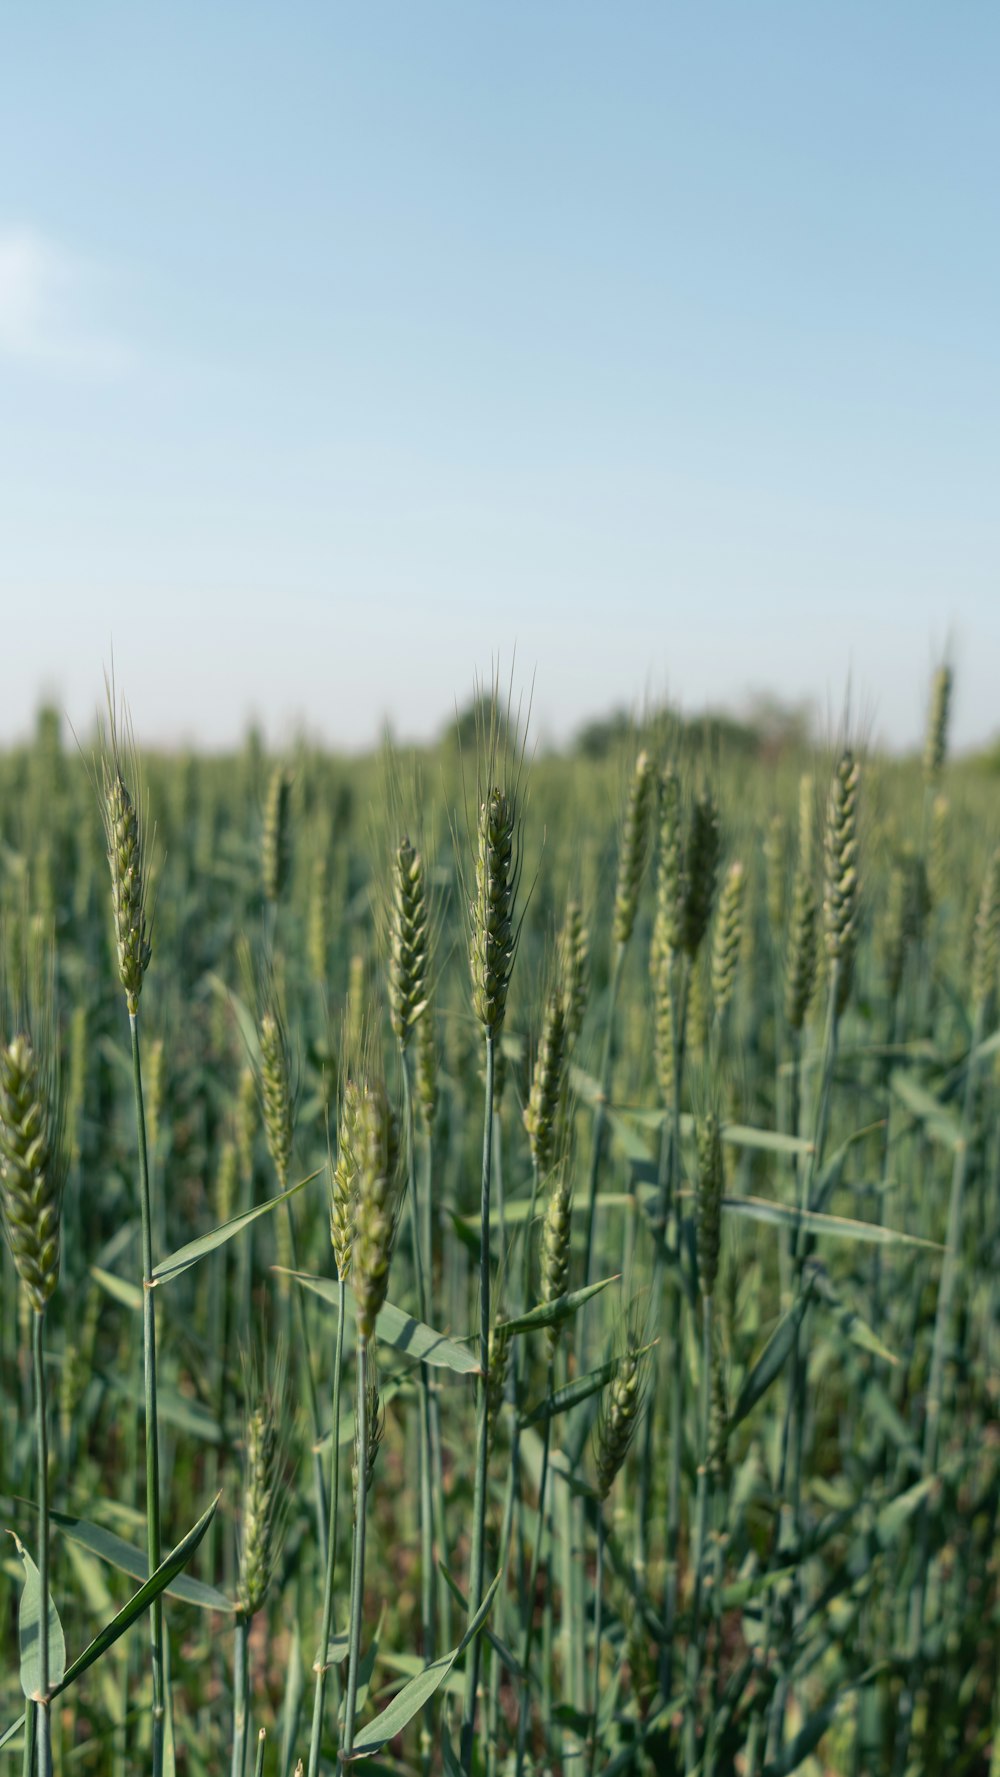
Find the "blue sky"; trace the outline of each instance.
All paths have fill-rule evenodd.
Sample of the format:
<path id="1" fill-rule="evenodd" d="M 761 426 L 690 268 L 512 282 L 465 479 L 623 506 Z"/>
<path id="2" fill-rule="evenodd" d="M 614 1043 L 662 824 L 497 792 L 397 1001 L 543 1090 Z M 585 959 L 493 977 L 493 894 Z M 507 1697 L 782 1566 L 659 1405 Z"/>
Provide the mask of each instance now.
<path id="1" fill-rule="evenodd" d="M 143 740 L 234 741 L 252 713 L 279 744 L 299 727 L 343 745 L 370 742 L 388 717 L 401 738 L 433 733 L 495 653 L 536 677 L 537 727 L 560 736 L 588 714 L 668 693 L 690 711 L 772 689 L 836 722 L 847 689 L 894 745 L 919 737 L 931 665 L 948 646 L 956 664 L 955 741 L 971 745 L 1000 730 L 1000 447 L 999 12 L 990 4 L 587 4 L 580 0 L 348 5 L 54 4 L 0 8 L 0 573 L 5 648 L 0 740 L 26 731 L 40 694 L 54 695 L 79 726 L 97 704 L 111 646 Z"/>

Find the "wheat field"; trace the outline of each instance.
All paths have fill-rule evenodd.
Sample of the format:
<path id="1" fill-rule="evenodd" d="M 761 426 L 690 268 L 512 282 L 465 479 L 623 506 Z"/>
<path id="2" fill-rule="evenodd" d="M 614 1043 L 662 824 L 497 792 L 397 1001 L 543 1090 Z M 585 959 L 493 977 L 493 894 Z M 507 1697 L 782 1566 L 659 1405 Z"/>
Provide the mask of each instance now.
<path id="1" fill-rule="evenodd" d="M 1000 1501 L 1000 831 L 996 766 L 948 757 L 949 669 L 914 694 L 914 756 L 882 758 L 848 728 L 828 747 L 663 714 L 590 732 L 587 746 L 536 754 L 525 700 L 494 679 L 434 749 L 344 760 L 304 745 L 273 759 L 252 734 L 237 757 L 157 756 L 114 693 L 96 739 L 74 745 L 47 709 L 30 744 L 0 756 L 0 903 L 2 907 L 0 1433 L 0 1742 L 4 1770 L 309 1775 L 358 1763 L 375 1773 L 937 1774 L 1000 1772 L 997 1520 Z"/>

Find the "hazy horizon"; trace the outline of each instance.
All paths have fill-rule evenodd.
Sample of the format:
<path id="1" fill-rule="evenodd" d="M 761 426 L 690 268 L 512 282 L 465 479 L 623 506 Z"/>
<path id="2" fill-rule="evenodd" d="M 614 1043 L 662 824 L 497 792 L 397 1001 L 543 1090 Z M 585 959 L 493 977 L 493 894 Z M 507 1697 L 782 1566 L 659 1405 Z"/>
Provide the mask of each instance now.
<path id="1" fill-rule="evenodd" d="M 529 744 L 539 750 L 563 751 L 580 741 L 588 727 L 625 719 L 640 732 L 644 723 L 666 708 L 690 724 L 716 719 L 730 720 L 766 731 L 769 721 L 778 729 L 801 725 L 805 744 L 822 748 L 849 733 L 868 749 L 900 758 L 922 751 L 928 702 L 915 712 L 914 732 L 897 742 L 880 733 L 876 712 L 852 695 L 826 708 L 763 691 L 730 706 L 718 702 L 691 709 L 669 700 L 647 698 L 593 709 L 574 722 L 557 726 L 546 717 L 535 685 L 514 677 L 514 699 L 522 698 Z M 253 732 L 259 735 L 269 753 L 280 754 L 303 742 L 342 756 L 368 756 L 388 738 L 398 749 L 432 747 L 447 738 L 458 717 L 469 711 L 477 693 L 477 685 L 471 682 L 466 694 L 419 729 L 404 732 L 389 718 L 364 737 L 330 740 L 304 719 L 278 728 L 249 709 L 244 723 L 230 735 L 206 744 L 193 733 L 159 733 L 150 729 L 119 675 L 117 690 L 126 699 L 140 749 L 164 755 L 194 753 L 217 757 L 240 751 Z M 43 714 L 53 709 L 59 718 L 63 746 L 78 744 L 85 750 L 96 738 L 106 713 L 104 692 L 79 719 L 57 697 L 40 695 L 23 732 L 0 739 L 0 751 L 30 744 Z M 949 757 L 975 756 L 1000 745 L 1000 728 L 973 744 L 956 744 L 950 722 Z"/>

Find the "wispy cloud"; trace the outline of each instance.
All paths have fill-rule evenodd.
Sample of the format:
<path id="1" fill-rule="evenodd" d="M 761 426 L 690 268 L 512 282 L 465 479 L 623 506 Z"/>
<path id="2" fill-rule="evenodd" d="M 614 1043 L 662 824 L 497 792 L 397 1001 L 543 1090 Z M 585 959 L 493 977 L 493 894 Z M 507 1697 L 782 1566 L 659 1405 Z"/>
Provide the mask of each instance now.
<path id="1" fill-rule="evenodd" d="M 130 367 L 135 357 L 129 346 L 109 332 L 96 313 L 107 279 L 92 263 L 73 254 L 36 229 L 0 225 L 0 357 L 48 370 L 100 377 L 120 375 Z"/>

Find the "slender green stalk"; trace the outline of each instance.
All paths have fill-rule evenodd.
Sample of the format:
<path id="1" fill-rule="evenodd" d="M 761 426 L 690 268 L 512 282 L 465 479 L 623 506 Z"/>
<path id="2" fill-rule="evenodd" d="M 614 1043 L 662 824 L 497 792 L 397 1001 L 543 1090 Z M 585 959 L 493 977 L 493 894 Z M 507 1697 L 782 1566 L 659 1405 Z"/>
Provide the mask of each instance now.
<path id="1" fill-rule="evenodd" d="M 927 1387 L 921 1460 L 921 1477 L 926 1480 L 934 1474 L 937 1461 L 946 1349 L 956 1289 L 960 1278 L 962 1217 L 970 1144 L 973 1131 L 977 1075 L 977 1053 L 984 1037 L 985 1005 L 981 1000 L 976 1009 L 966 1075 L 960 1140 L 954 1155 L 944 1256 L 936 1308 L 930 1372 Z M 908 1619 L 910 1671 L 900 1699 L 896 1770 L 903 1771 L 906 1766 L 916 1693 L 920 1678 L 930 1556 L 929 1545 L 929 1517 L 925 1506 L 920 1512 L 917 1540 L 919 1552 L 910 1591 Z"/>
<path id="2" fill-rule="evenodd" d="M 692 1770 L 697 1760 L 697 1696 L 704 1657 L 704 1648 L 701 1636 L 708 1513 L 710 1500 L 709 1475 L 710 1431 L 710 1382 L 712 1339 L 712 1296 L 702 1298 L 702 1332 L 699 1423 L 700 1455 L 697 1476 L 696 1526 L 692 1558 L 694 1588 L 687 1662 L 688 1703 L 685 1719 L 685 1755 L 687 1768 Z"/>
<path id="3" fill-rule="evenodd" d="M 449 1565 L 449 1550 L 447 1541 L 441 1424 L 440 1387 L 432 1375 L 429 1380 L 429 1424 L 432 1497 L 434 1508 L 433 1533 L 436 1553 L 437 1595 L 436 1619 L 441 1645 L 448 1646 L 451 1642 L 450 1630 L 452 1597 L 441 1567 Z M 428 1121 L 423 1145 L 422 1184 L 420 1195 L 423 1247 L 427 1265 L 426 1288 L 432 1292 L 434 1281 L 434 1218 L 432 1211 L 434 1200 L 434 1156 L 432 1127 Z"/>
<path id="4" fill-rule="evenodd" d="M 528 1312 L 532 1305 L 532 1237 L 535 1221 L 540 1183 L 537 1159 L 533 1159 L 528 1213 L 524 1226 L 524 1233 L 522 1249 L 521 1292 L 519 1305 L 521 1312 Z"/>
<path id="5" fill-rule="evenodd" d="M 419 1517 L 421 1552 L 421 1613 L 422 1657 L 427 1665 L 435 1659 L 435 1601 L 434 1522 L 431 1465 L 431 1389 L 429 1365 L 420 1364 L 418 1378 L 419 1402 L 419 1468 L 420 1472 Z M 427 1323 L 427 1308 L 415 1161 L 414 1113 L 409 1049 L 401 1044 L 400 1057 L 404 1091 L 405 1145 L 408 1196 L 418 1315 L 422 1322 Z M 429 1701 L 424 1712 L 424 1768 L 429 1768 L 433 1733 L 433 1704 Z"/>
<path id="6" fill-rule="evenodd" d="M 249 1670 L 248 1649 L 249 1619 L 243 1611 L 237 1613 L 235 1629 L 233 1695 L 233 1744 L 231 1777 L 244 1777 L 246 1762 L 247 1731 L 249 1707 Z"/>
<path id="7" fill-rule="evenodd" d="M 478 1399 L 477 1454 L 476 1460 L 469 1590 L 469 1624 L 480 1610 L 483 1595 L 488 1459 L 488 1381 L 489 1369 L 491 1217 L 490 1212 L 494 1077 L 495 1070 L 494 1037 L 488 1026 L 485 1037 L 486 1065 L 481 1189 L 480 1330 L 480 1371 Z M 464 1772 L 471 1777 L 481 1638 L 477 1635 L 467 1652 L 461 1740 L 461 1761 Z"/>
<path id="8" fill-rule="evenodd" d="M 346 1301 L 345 1283 L 341 1278 L 338 1282 L 338 1318 L 334 1364 L 330 1466 L 330 1495 L 331 1505 L 320 1641 L 317 1658 L 313 1716 L 308 1765 L 308 1777 L 317 1777 L 321 1747 L 330 1640 L 333 1628 L 339 1492 L 339 1444 L 341 1381 Z"/>
<path id="9" fill-rule="evenodd" d="M 143 1319 L 146 1479 L 147 1553 L 150 1574 L 160 1565 L 161 1553 L 155 1311 L 149 1178 L 137 1011 L 129 1011 L 133 1079 L 138 1145 L 143 1279 Z M 162 1777 L 165 1713 L 168 1706 L 163 1679 L 163 1618 L 162 1597 L 155 1598 L 150 1610 L 150 1627 L 153 1692 L 152 1741 L 153 1777 Z"/>
<path id="10" fill-rule="evenodd" d="M 670 1022 L 673 1042 L 671 1104 L 665 1105 L 659 1145 L 658 1178 L 657 1236 L 654 1252 L 651 1297 L 654 1316 L 658 1316 L 663 1292 L 663 1271 L 668 1256 L 672 1260 L 677 1244 L 675 1219 L 673 1215 L 674 1196 L 680 1171 L 679 1106 L 685 1053 L 686 1003 L 687 972 L 683 955 L 672 954 L 669 967 Z M 640 1579 L 645 1575 L 648 1553 L 648 1534 L 650 1499 L 654 1467 L 655 1403 L 657 1388 L 657 1371 L 654 1364 L 650 1387 L 651 1398 L 643 1429 L 644 1451 L 638 1479 L 636 1521 L 636 1571 Z M 665 1666 L 663 1679 L 666 1684 L 669 1669 Z"/>
<path id="11" fill-rule="evenodd" d="M 224 1247 L 213 1257 L 213 1262 L 207 1269 L 207 1294 L 206 1317 L 208 1328 L 208 1349 L 217 1358 L 217 1368 L 214 1390 L 215 1408 L 219 1424 L 224 1420 L 228 1366 L 227 1361 L 229 1325 L 228 1248 Z M 216 1571 L 219 1525 L 216 1517 L 212 1521 L 202 1547 L 204 1558 L 203 1572 L 206 1583 L 212 1584 Z M 218 1490 L 220 1454 L 217 1445 L 211 1445 L 206 1452 L 206 1492 L 212 1497 Z M 228 1215 L 219 1215 L 220 1220 L 228 1219 Z"/>
<path id="12" fill-rule="evenodd" d="M 41 1700 L 38 1707 L 37 1765 L 38 1777 L 51 1777 L 52 1766 L 50 1713 L 48 1695 L 50 1685 L 48 1631 L 49 1573 L 49 1520 L 47 1427 L 43 1340 L 44 1310 L 33 1310 L 33 1354 L 36 1421 L 38 1532 L 38 1565 L 41 1599 L 41 1615 L 42 1625 L 39 1643 L 39 1688 Z"/>
<path id="13" fill-rule="evenodd" d="M 507 1573 L 513 1531 L 515 1503 L 519 1488 L 520 1456 L 520 1434 L 515 1411 L 501 1535 L 499 1568 L 505 1577 Z M 495 1774 L 499 1748 L 500 1684 L 502 1663 L 494 1648 L 491 1659 L 487 1759 L 487 1772 Z M 503 1607 L 507 1601 L 505 1589 L 502 1584 L 497 1597 L 497 1633 L 503 1637 Z M 516 1410 L 516 1385 L 514 1385 L 514 1397 Z"/>
<path id="14" fill-rule="evenodd" d="M 801 1133 L 802 1101 L 802 1039 L 800 1031 L 790 1026 L 788 1033 L 789 1051 L 787 1066 L 787 1122 L 783 1125 L 790 1134 L 797 1136 Z M 793 1278 L 792 1250 L 794 1231 L 789 1230 L 783 1234 L 780 1250 L 783 1307 L 791 1306 Z M 797 1201 L 799 1194 L 800 1169 L 803 1163 L 800 1155 L 791 1159 L 790 1188 Z"/>
<path id="15" fill-rule="evenodd" d="M 572 1705 L 576 1696 L 577 1644 L 580 1628 L 576 1613 L 574 1574 L 574 1537 L 572 1497 L 567 1478 L 563 1477 L 562 1484 L 554 1493 L 553 1510 L 555 1516 L 558 1499 L 557 1515 L 561 1601 L 559 1633 L 562 1673 L 562 1703 Z M 560 1748 L 562 1762 L 572 1769 L 584 1749 L 575 1726 L 566 1721 L 562 1725 Z M 550 1718 L 547 1714 L 544 1725 L 547 1740 L 551 1733 Z M 547 1587 L 547 1599 L 551 1606 L 552 1589 Z"/>
<path id="16" fill-rule="evenodd" d="M 662 1276 L 663 1254 L 671 1273 L 667 1350 L 671 1359 L 670 1456 L 667 1497 L 664 1605 L 664 1639 L 660 1662 L 660 1681 L 663 1698 L 669 1698 L 670 1692 L 678 1590 L 684 1400 L 686 1378 L 683 1357 L 683 1322 L 684 1282 L 681 1271 L 680 1220 L 676 1203 L 682 1175 L 681 1126 L 681 1100 L 686 1052 L 686 1028 L 690 968 L 686 956 L 671 955 L 669 986 L 674 1043 L 674 1063 L 671 1158 L 662 1203 L 663 1246 L 654 1259 L 654 1300 L 659 1299 L 659 1283 Z M 655 1407 L 656 1368 L 654 1364 L 646 1425 L 652 1420 Z"/>
<path id="17" fill-rule="evenodd" d="M 633 1564 L 637 1583 L 642 1587 L 646 1584 L 648 1562 L 650 1503 L 653 1480 L 655 1441 L 654 1425 L 655 1413 L 651 1410 L 646 1416 L 643 1432 L 643 1454 L 636 1480 L 635 1535 Z M 660 1134 L 660 1148 L 658 1168 L 661 1193 L 666 1190 L 665 1179 L 673 1137 L 669 1119 L 665 1117 Z M 654 1258 L 655 1287 L 650 1291 L 654 1304 L 658 1302 L 660 1275 L 657 1267 L 663 1268 L 658 1253 Z M 637 1204 L 634 1214 L 641 1213 Z M 624 1276 L 630 1273 L 626 1266 Z"/>
<path id="18" fill-rule="evenodd" d="M 571 1625 L 570 1642 L 570 1673 L 571 1681 L 570 1700 L 575 1711 L 582 1716 L 587 1706 L 586 1640 L 585 1631 L 586 1607 L 586 1543 L 584 1501 L 567 1487 L 569 1498 L 569 1522 L 571 1531 L 570 1566 L 571 1585 L 570 1596 Z"/>
<path id="19" fill-rule="evenodd" d="M 511 1436 L 498 1567 L 504 1577 L 497 1596 L 497 1634 L 504 1638 L 504 1614 L 510 1602 L 506 1584 L 517 1522 L 517 1557 L 514 1569 L 522 1626 L 526 1609 L 523 1555 L 523 1503 L 521 1485 L 521 1430 L 519 1416 L 522 1396 L 520 1343 L 514 1340 L 506 1350 L 505 1398 L 511 1409 Z M 490 1677 L 487 1756 L 488 1768 L 495 1773 L 499 1750 L 501 1662 L 494 1648 Z M 494 1348 L 494 1380 L 497 1374 L 497 1354 Z"/>
<path id="20" fill-rule="evenodd" d="M 310 1421 L 313 1439 L 314 1494 L 317 1522 L 318 1551 L 321 1564 L 326 1566 L 328 1539 L 326 1487 L 320 1446 L 322 1441 L 318 1396 L 302 1285 L 294 1280 L 289 1280 L 294 1297 L 299 1347 L 305 1372 Z M 297 1271 L 299 1267 L 297 1240 L 291 1201 L 286 1201 L 285 1208 L 287 1217 L 292 1268 Z"/>
<path id="21" fill-rule="evenodd" d="M 936 1463 L 942 1401 L 942 1388 L 948 1329 L 961 1267 L 960 1243 L 964 1195 L 968 1169 L 968 1157 L 973 1124 L 978 1067 L 977 1051 L 983 1041 L 984 1029 L 983 1009 L 980 1005 L 975 1019 L 967 1067 L 962 1120 L 962 1137 L 955 1154 L 950 1192 L 945 1257 L 942 1269 L 935 1319 L 931 1367 L 926 1400 L 923 1448 L 923 1470 L 925 1475 L 933 1472 Z"/>
<path id="22" fill-rule="evenodd" d="M 824 1061 L 812 1148 L 804 1168 L 800 1210 L 803 1215 L 812 1208 L 812 1197 L 816 1176 L 824 1158 L 834 1072 L 836 1067 L 839 1017 L 837 1005 L 840 987 L 840 961 L 834 961 L 831 971 L 831 982 L 824 1046 Z M 804 1316 L 793 1342 L 792 1365 L 795 1433 L 793 1448 L 791 1492 L 796 1544 L 801 1540 L 801 1491 L 805 1424 L 807 1412 L 807 1360 L 802 1350 L 807 1347 Z M 810 1243 L 801 1220 L 797 1220 L 793 1232 L 793 1258 L 796 1301 L 801 1294 L 803 1283 L 803 1267 Z"/>
<path id="23" fill-rule="evenodd" d="M 249 1623 L 247 1617 L 241 1612 L 236 1616 L 234 1646 L 233 1695 L 233 1740 L 231 1770 L 231 1777 L 244 1777 L 248 1711 L 248 1635 Z"/>
<path id="24" fill-rule="evenodd" d="M 119 1642 L 116 1681 L 116 1693 L 120 1717 L 114 1740 L 114 1777 L 129 1777 L 129 1700 L 133 1693 L 134 1676 L 138 1662 L 139 1650 L 136 1637 L 126 1636 Z M 141 1410 L 137 1400 L 127 1414 L 125 1424 L 123 1482 L 123 1503 L 135 1513 L 138 1509 L 139 1487 L 139 1458 Z M 124 1336 L 120 1360 L 125 1373 L 133 1373 L 137 1357 L 138 1330 L 130 1326 Z"/>
<path id="25" fill-rule="evenodd" d="M 36 1765 L 36 1753 L 38 1738 L 37 1730 L 38 1718 L 41 1713 L 41 1705 L 31 1704 L 26 1708 L 22 1762 L 22 1777 L 35 1777 Z"/>
<path id="26" fill-rule="evenodd" d="M 600 1170 L 607 1125 L 607 1109 L 610 1093 L 614 1045 L 615 1018 L 627 946 L 626 942 L 618 941 L 615 946 L 608 997 L 608 1008 L 600 1076 L 600 1092 L 594 1112 L 587 1194 L 583 1280 L 585 1285 L 592 1280 L 593 1246 Z"/>
<path id="27" fill-rule="evenodd" d="M 531 1565 L 527 1592 L 521 1660 L 521 1669 L 526 1675 L 530 1671 L 534 1632 L 535 1601 L 542 1546 L 546 1535 L 545 1509 L 551 1442 L 551 1417 L 547 1416 L 544 1423 L 542 1458 Z M 526 1750 L 530 1702 L 529 1688 L 525 1682 L 520 1689 L 516 1772 L 518 1777 L 522 1777 Z M 552 1394 L 554 1385 L 554 1359 L 550 1357 L 547 1370 L 546 1395 Z"/>
<path id="28" fill-rule="evenodd" d="M 717 1742 L 720 1723 L 722 1692 L 721 1678 L 722 1674 L 722 1591 L 725 1567 L 727 1506 L 728 1502 L 721 1486 L 714 1491 L 713 1504 L 715 1521 L 713 1555 L 712 1594 L 711 1600 L 713 1628 L 711 1691 L 711 1705 L 702 1765 L 704 1777 L 714 1777 Z"/>
<path id="29" fill-rule="evenodd" d="M 553 1720 L 553 1694 L 555 1627 L 555 1611 L 553 1594 L 550 1589 L 544 1596 L 542 1609 L 541 1690 L 541 1717 L 545 1725 L 546 1747 L 550 1744 L 552 1736 L 549 1725 Z"/>
<path id="30" fill-rule="evenodd" d="M 367 1338 L 358 1326 L 356 1355 L 357 1373 L 355 1409 L 357 1430 L 357 1467 L 358 1473 L 355 1512 L 347 1689 L 345 1697 L 343 1734 L 340 1752 L 341 1770 L 345 1769 L 353 1748 L 363 1620 L 368 1461 L 369 1457 L 367 1410 L 368 1394 Z"/>
<path id="31" fill-rule="evenodd" d="M 593 1777 L 596 1759 L 598 1735 L 598 1720 L 601 1697 L 601 1653 L 603 1630 L 603 1579 L 605 1532 L 603 1509 L 599 1509 L 597 1519 L 597 1535 L 596 1566 L 594 1582 L 594 1643 L 591 1727 L 588 1745 L 587 1764 L 587 1777 Z"/>
<path id="32" fill-rule="evenodd" d="M 778 1493 L 783 1502 L 776 1540 L 772 1546 L 769 1568 L 777 1558 L 783 1524 L 791 1524 L 794 1543 L 797 1547 L 801 1531 L 801 1475 L 806 1397 L 807 1366 L 804 1356 L 804 1316 L 795 1332 L 790 1361 L 790 1375 L 783 1426 Z M 824 1154 L 837 1052 L 841 961 L 831 959 L 820 1081 L 817 1092 L 812 1147 L 800 1171 L 799 1204 L 800 1216 L 812 1207 L 813 1186 Z M 784 1673 L 775 1687 L 768 1718 L 767 1755 L 771 1759 L 780 1740 L 788 1685 Z M 800 1219 L 792 1230 L 791 1249 L 794 1301 L 800 1300 L 808 1240 Z M 755 1777 L 762 1736 L 760 1717 L 755 1717 L 751 1730 L 748 1777 Z M 774 1606 L 773 1590 L 765 1605 L 764 1659 L 769 1658 Z"/>
<path id="33" fill-rule="evenodd" d="M 261 1728 L 258 1734 L 257 1749 L 255 1761 L 255 1777 L 263 1777 L 266 1740 L 266 1729 Z"/>

